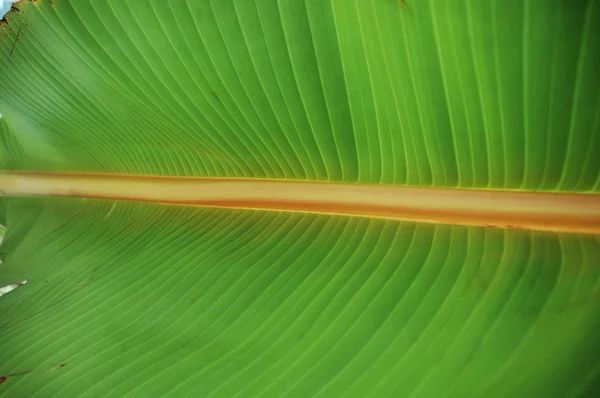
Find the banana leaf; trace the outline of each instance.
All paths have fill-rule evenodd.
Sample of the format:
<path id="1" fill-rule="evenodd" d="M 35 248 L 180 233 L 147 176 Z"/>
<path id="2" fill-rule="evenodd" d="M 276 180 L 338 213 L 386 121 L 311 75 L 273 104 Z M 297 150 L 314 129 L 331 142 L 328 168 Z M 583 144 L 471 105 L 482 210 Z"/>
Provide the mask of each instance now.
<path id="1" fill-rule="evenodd" d="M 593 0 L 160 0 L 24 0 L 15 4 L 0 25 L 0 224 L 6 227 L 0 249 L 0 286 L 28 281 L 0 298 L 0 397 L 368 397 L 596 397 L 600 387 L 600 176 L 600 3 Z M 513 228 L 483 218 L 475 225 L 408 221 L 366 214 L 188 205 L 144 202 L 66 192 L 62 197 L 28 197 L 26 183 L 10 193 L 6 178 L 33 172 L 61 177 L 102 175 L 122 185 L 126 175 L 193 178 L 357 185 L 373 192 L 382 187 L 414 187 L 501 195 L 508 191 L 531 195 L 570 194 L 599 205 L 588 210 L 591 232 Z"/>

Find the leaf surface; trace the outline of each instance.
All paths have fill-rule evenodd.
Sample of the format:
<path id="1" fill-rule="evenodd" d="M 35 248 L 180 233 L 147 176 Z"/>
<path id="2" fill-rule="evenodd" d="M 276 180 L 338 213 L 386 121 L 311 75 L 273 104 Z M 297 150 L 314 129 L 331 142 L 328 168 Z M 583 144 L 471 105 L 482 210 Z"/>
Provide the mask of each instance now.
<path id="1" fill-rule="evenodd" d="M 600 386 L 600 236 L 489 227 L 432 224 L 310 212 L 207 208 L 84 198 L 23 198 L 6 196 L 13 173 L 0 175 L 0 224 L 7 226 L 0 250 L 0 286 L 29 280 L 0 299 L 0 397 L 266 396 L 271 397 L 594 397 Z M 358 183 L 361 188 L 377 185 L 431 187 L 485 189 L 501 198 L 500 190 L 569 192 L 592 204 L 600 190 L 600 98 L 595 71 L 600 70 L 600 3 L 592 0 L 502 1 L 291 0 L 145 1 L 42 0 L 18 3 L 0 27 L 0 169 L 11 171 L 108 173 L 125 185 L 123 174 L 177 177 L 259 178 L 289 182 Z M 583 211 L 575 201 L 561 205 L 560 214 Z M 25 173 L 16 196 L 31 194 Z M 600 210 L 589 209 L 592 230 Z M 332 195 L 327 200 L 341 203 L 350 198 Z M 75 187 L 65 196 L 78 196 Z"/>

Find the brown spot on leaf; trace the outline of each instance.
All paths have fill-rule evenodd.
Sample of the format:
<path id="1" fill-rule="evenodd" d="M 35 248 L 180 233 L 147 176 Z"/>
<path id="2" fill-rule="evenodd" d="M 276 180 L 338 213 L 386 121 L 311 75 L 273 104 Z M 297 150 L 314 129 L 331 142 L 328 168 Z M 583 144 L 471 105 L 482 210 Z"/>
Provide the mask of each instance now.
<path id="1" fill-rule="evenodd" d="M 49 370 L 45 373 L 44 372 L 43 376 L 49 375 L 48 374 L 53 372 L 56 370 L 66 366 L 72 359 L 72 358 L 68 360 L 64 362 L 63 362 L 60 364 Z"/>
<path id="2" fill-rule="evenodd" d="M 4 376 L 1 376 L 0 379 L 0 384 L 2 384 L 6 382 L 10 377 L 22 375 L 29 373 L 29 371 L 26 372 L 14 373 Z"/>
<path id="3" fill-rule="evenodd" d="M 16 45 L 19 39 L 20 34 L 22 30 L 22 27 L 19 27 L 19 29 L 17 33 L 16 37 L 9 55 L 9 57 L 12 57 L 14 51 L 16 47 Z"/>

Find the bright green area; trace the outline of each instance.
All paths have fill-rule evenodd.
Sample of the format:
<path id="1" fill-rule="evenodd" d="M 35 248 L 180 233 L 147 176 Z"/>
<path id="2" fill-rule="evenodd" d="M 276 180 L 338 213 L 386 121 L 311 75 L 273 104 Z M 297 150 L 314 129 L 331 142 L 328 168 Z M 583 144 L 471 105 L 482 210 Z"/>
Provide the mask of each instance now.
<path id="1" fill-rule="evenodd" d="M 150 397 L 457 397 L 597 397 L 600 386 L 600 237 L 409 223 L 342 217 L 75 200 L 1 198 L 0 224 L 8 226 L 0 252 L 0 287 L 27 279 L 28 283 L 0 298 L 0 377 L 30 370 L 29 374 L 0 379 L 1 398 Z M 599 0 L 407 0 L 408 8 L 399 0 L 52 0 L 25 1 L 0 31 L 0 169 L 99 172 L 191 176 L 258 177 L 396 184 L 600 192 L 600 31 Z"/>
<path id="2" fill-rule="evenodd" d="M 99 201 L 10 199 L 7 204 L 10 228 L 6 243 L 11 253 L 1 279 L 30 281 L 0 299 L 0 372 L 32 371 L 9 379 L 0 389 L 2 397 L 138 397 L 142 396 L 339 397 L 592 397 L 600 374 L 599 314 L 600 310 L 599 238 L 508 230 L 417 224 L 343 217 L 196 208 Z"/>
<path id="3" fill-rule="evenodd" d="M 454 0 L 411 0 L 405 8 L 399 0 L 133 1 L 97 0 L 40 0 L 34 4 L 20 4 L 21 12 L 8 17 L 11 25 L 0 27 L 0 109 L 28 157 L 16 162 L 10 155 L 2 159 L 0 167 L 36 170 L 81 171 L 189 176 L 258 177 L 395 184 L 581 191 L 600 191 L 600 93 L 596 71 L 600 70 L 600 2 L 591 0 L 502 0 L 480 1 Z"/>

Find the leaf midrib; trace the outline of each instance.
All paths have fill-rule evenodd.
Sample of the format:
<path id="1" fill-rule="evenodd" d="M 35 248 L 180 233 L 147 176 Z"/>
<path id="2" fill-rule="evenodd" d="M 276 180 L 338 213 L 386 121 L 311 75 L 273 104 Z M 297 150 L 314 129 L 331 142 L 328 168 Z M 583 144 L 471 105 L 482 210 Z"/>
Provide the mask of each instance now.
<path id="1" fill-rule="evenodd" d="M 90 198 L 139 201 L 178 205 L 189 205 L 331 214 L 450 224 L 456 224 L 595 234 L 600 233 L 600 194 L 467 189 L 457 188 L 435 188 L 287 180 L 221 178 L 198 178 L 93 174 L 81 173 L 49 173 L 3 172 L 0 176 L 0 188 L 5 196 L 41 196 Z"/>

